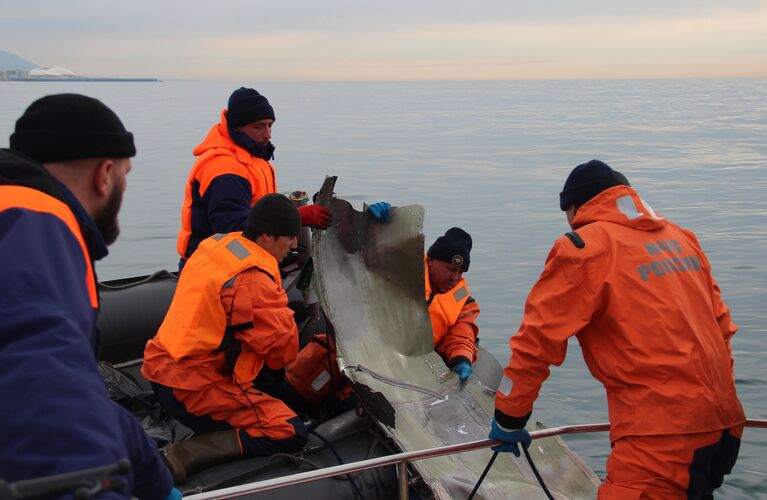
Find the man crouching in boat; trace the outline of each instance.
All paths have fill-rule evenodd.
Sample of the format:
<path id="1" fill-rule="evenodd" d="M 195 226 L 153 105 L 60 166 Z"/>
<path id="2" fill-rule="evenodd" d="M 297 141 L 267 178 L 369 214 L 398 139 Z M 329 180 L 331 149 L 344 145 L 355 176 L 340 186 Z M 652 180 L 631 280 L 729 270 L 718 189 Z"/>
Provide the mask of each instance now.
<path id="1" fill-rule="evenodd" d="M 177 484 L 184 482 L 188 475 L 211 465 L 243 456 L 266 456 L 280 452 L 292 452 L 301 449 L 307 440 L 307 430 L 299 417 L 275 393 L 275 385 L 263 380 L 263 376 L 282 369 L 297 357 L 298 333 L 286 294 L 282 287 L 278 264 L 297 244 L 297 237 L 301 228 L 301 217 L 295 205 L 282 194 L 267 194 L 251 208 L 244 232 L 215 235 L 203 241 L 186 264 L 169 310 L 155 338 L 149 341 L 145 349 L 142 373 L 151 382 L 163 406 L 183 424 L 195 431 L 196 437 L 166 446 L 162 451 Z"/>
<path id="2" fill-rule="evenodd" d="M 102 498 L 138 498 L 149 499 L 180 498 L 154 442 L 145 433 L 140 423 L 122 407 L 111 401 L 97 366 L 99 300 L 93 262 L 104 257 L 119 234 L 118 214 L 135 150 L 133 135 L 127 131 L 116 114 L 100 100 L 77 94 L 48 95 L 33 102 L 19 119 L 10 140 L 10 150 L 0 150 L 0 303 L 3 307 L 0 322 L 0 399 L 4 405 L 0 434 L 0 479 L 11 482 L 64 474 L 84 473 L 78 487 L 89 483 L 84 471 L 107 467 L 127 458 L 133 469 L 123 477 L 101 483 L 103 489 L 92 492 Z M 73 491 L 71 478 L 44 492 L 41 482 L 53 487 L 57 481 L 47 477 L 36 484 L 36 497 L 54 498 Z M 15 496 L 7 484 L 0 497 Z M 31 483 L 19 490 L 33 491 Z"/>
<path id="3" fill-rule="evenodd" d="M 596 159 L 574 168 L 560 193 L 560 207 L 573 231 L 556 241 L 547 258 L 544 271 L 527 298 L 523 322 L 510 341 L 511 357 L 496 395 L 496 410 L 489 437 L 507 442 L 499 448 L 519 455 L 518 442 L 529 447 L 530 437 L 523 428 L 532 413 L 533 404 L 552 364 L 558 366 L 564 361 L 569 337 L 577 336 L 589 370 L 606 388 L 610 425 L 611 452 L 607 460 L 607 478 L 599 489 L 599 499 L 710 498 L 736 462 L 745 416 L 736 391 L 730 340 L 737 330 L 712 274 L 710 265 L 694 234 L 657 215 L 636 193 L 624 176 Z"/>
<path id="4" fill-rule="evenodd" d="M 436 239 L 425 255 L 425 298 L 430 316 L 435 351 L 439 353 L 449 368 L 458 374 L 461 381 L 467 380 L 472 375 L 472 365 L 477 360 L 479 326 L 475 323 L 480 311 L 477 301 L 470 295 L 467 283 L 463 275 L 469 269 L 472 244 L 472 237 L 461 228 L 452 227 L 442 236 Z M 366 209 L 378 223 L 387 223 L 391 220 L 392 208 L 388 202 L 376 202 Z"/>
<path id="5" fill-rule="evenodd" d="M 435 349 L 442 357 L 449 368 L 458 374 L 461 381 L 468 379 L 472 373 L 472 365 L 477 359 L 477 342 L 479 329 L 475 321 L 480 312 L 478 304 L 471 295 L 463 275 L 469 269 L 472 240 L 470 235 L 461 228 L 453 227 L 435 241 L 428 250 L 425 259 L 425 294 L 432 326 L 432 330 Z"/>

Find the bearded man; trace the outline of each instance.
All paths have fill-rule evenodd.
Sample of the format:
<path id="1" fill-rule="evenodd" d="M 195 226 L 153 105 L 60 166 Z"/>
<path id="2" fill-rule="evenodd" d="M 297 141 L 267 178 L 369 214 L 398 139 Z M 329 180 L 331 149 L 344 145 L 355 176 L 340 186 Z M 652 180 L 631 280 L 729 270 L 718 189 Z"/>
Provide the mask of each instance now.
<path id="1" fill-rule="evenodd" d="M 113 111 L 97 99 L 77 94 L 48 95 L 32 103 L 18 120 L 8 148 L 0 150 L 0 303 L 3 312 L 0 321 L 0 356 L 4 370 L 0 382 L 0 398 L 6 407 L 0 432 L 0 477 L 7 481 L 17 481 L 111 465 L 127 457 L 133 469 L 125 475 L 125 485 L 113 480 L 100 498 L 180 498 L 155 444 L 145 433 L 139 421 L 110 399 L 97 365 L 99 303 L 93 262 L 107 256 L 107 247 L 119 235 L 118 213 L 135 149 L 133 138 Z"/>

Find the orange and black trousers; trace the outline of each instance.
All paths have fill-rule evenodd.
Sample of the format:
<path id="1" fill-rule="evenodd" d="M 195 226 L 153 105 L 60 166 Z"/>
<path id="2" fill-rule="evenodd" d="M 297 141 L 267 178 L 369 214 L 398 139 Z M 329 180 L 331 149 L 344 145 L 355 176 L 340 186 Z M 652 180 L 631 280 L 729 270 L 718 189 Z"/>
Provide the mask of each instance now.
<path id="1" fill-rule="evenodd" d="M 743 428 L 743 424 L 728 429 L 694 434 L 623 437 L 612 443 L 612 449 L 607 461 L 607 478 L 600 487 L 598 495 L 599 500 L 614 499 L 628 500 L 637 499 L 712 499 L 714 490 L 722 484 L 725 475 L 730 473 L 737 459 Z"/>
<path id="2" fill-rule="evenodd" d="M 287 385 L 258 387 L 258 383 L 246 390 L 234 383 L 224 384 L 208 389 L 195 391 L 170 388 L 158 383 L 152 382 L 153 389 L 161 404 L 170 415 L 197 434 L 202 434 L 236 428 L 243 452 L 243 456 L 268 456 L 277 453 L 291 453 L 299 450 L 307 443 L 308 431 L 300 417 L 282 399 L 293 401 L 295 396 Z M 287 394 L 279 393 L 283 386 Z"/>

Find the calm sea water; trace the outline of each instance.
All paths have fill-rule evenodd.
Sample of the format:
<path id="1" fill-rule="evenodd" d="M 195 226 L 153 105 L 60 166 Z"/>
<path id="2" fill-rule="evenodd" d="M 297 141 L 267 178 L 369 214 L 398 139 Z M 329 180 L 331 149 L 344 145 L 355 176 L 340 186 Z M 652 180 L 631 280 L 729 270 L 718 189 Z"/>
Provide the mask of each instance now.
<path id="1" fill-rule="evenodd" d="M 104 83 L 0 83 L 0 146 L 5 147 L 15 121 L 32 100 L 48 93 L 77 92 L 98 97 L 115 109 L 136 137 L 138 150 L 121 214 L 123 234 L 97 270 L 101 279 L 141 275 L 163 268 L 176 269 L 175 241 L 184 182 L 193 161 L 191 151 L 217 119 L 231 91 L 242 84 L 260 89 L 276 108 L 277 120 L 273 129 L 279 190 L 318 190 L 326 174 L 339 175 L 336 192 L 360 208 L 363 202 L 386 200 L 395 205 L 422 204 L 426 209 L 425 232 L 428 244 L 454 224 L 469 230 L 475 240 L 468 282 L 481 307 L 481 343 L 505 365 L 509 355 L 507 342 L 521 321 L 524 299 L 543 268 L 544 259 L 554 239 L 569 229 L 556 196 L 574 165 L 597 157 L 624 173 L 656 212 L 697 233 L 740 328 L 733 342 L 738 390 L 749 418 L 767 419 L 765 356 L 767 285 L 767 80 L 700 80 L 516 82 L 294 83 L 222 82 Z M 606 421 L 606 404 L 602 389 L 588 374 L 575 341 L 566 360 L 545 383 L 533 417 L 549 426 Z M 746 430 L 738 465 L 719 492 L 721 498 L 767 498 L 767 430 Z M 568 438 L 567 442 L 603 477 L 609 444 L 606 433 Z"/>

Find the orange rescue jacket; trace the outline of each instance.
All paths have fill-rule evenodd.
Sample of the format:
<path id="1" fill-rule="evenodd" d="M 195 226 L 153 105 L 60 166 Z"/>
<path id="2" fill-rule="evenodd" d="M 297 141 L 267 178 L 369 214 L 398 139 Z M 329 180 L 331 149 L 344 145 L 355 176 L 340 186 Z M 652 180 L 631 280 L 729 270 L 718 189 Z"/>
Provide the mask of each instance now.
<path id="1" fill-rule="evenodd" d="M 277 187 L 274 169 L 270 162 L 251 155 L 248 151 L 234 143 L 228 132 L 226 117 L 226 110 L 222 110 L 220 123 L 213 126 L 203 141 L 194 149 L 193 154 L 198 157 L 190 172 L 186 185 L 181 214 L 181 227 L 177 240 L 177 251 L 181 257 L 188 258 L 187 247 L 192 231 L 192 206 L 193 200 L 192 191 L 196 180 L 199 184 L 199 196 L 203 196 L 214 179 L 220 175 L 233 174 L 249 180 L 252 192 L 251 206 L 264 195 L 277 192 Z"/>
<path id="2" fill-rule="evenodd" d="M 304 399 L 314 405 L 320 405 L 330 392 L 348 385 L 348 380 L 345 375 L 340 372 L 336 358 L 336 350 L 332 338 L 326 334 L 318 334 L 313 336 L 298 354 L 295 360 L 286 367 L 286 380 Z"/>
<path id="3" fill-rule="evenodd" d="M 155 338 L 147 343 L 142 372 L 147 379 L 176 389 L 197 390 L 232 381 L 248 388 L 265 363 L 272 369 L 280 369 L 296 357 L 298 344 L 297 331 L 292 312 L 287 306 L 287 296 L 282 287 L 277 261 L 264 249 L 238 232 L 225 235 L 216 235 L 203 241 L 185 267 L 169 310 Z"/>
<path id="4" fill-rule="evenodd" d="M 459 356 L 465 357 L 472 364 L 477 358 L 477 338 L 479 329 L 475 322 L 479 312 L 478 304 L 471 296 L 466 282 L 463 278 L 451 289 L 444 293 L 432 293 L 428 270 L 428 265 L 425 259 L 425 299 L 427 303 L 431 322 L 435 349 L 445 360 L 449 364 L 455 358 Z"/>
<path id="5" fill-rule="evenodd" d="M 576 336 L 591 374 L 606 387 L 612 441 L 628 435 L 661 435 L 705 432 L 728 428 L 744 422 L 744 413 L 736 393 L 730 342 L 737 328 L 714 280 L 709 263 L 694 234 L 660 217 L 629 186 L 615 186 L 601 193 L 579 208 L 573 222 L 582 243 L 567 236 L 558 239 L 547 257 L 544 271 L 528 296 L 521 326 L 510 342 L 512 354 L 496 396 L 496 417 L 518 419 L 530 413 L 551 365 L 559 365 L 564 361 L 569 337 Z"/>

